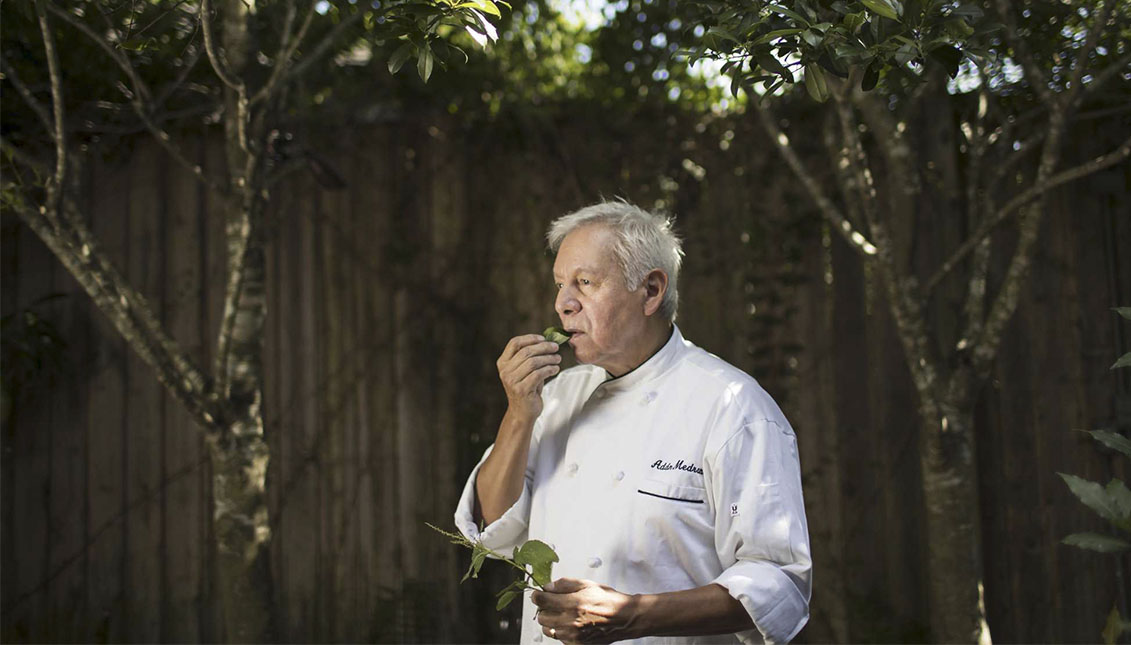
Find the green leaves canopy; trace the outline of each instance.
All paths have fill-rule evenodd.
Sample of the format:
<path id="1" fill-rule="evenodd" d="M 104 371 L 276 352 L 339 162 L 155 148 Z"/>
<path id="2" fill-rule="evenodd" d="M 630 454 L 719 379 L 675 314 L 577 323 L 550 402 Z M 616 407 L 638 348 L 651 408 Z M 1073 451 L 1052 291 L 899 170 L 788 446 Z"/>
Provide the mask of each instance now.
<path id="1" fill-rule="evenodd" d="M 796 73 L 805 70 L 806 87 L 811 97 L 820 102 L 828 98 L 827 74 L 858 83 L 867 92 L 886 74 L 915 78 L 925 65 L 940 65 L 952 78 L 957 74 L 963 57 L 983 55 L 975 46 L 981 37 L 999 27 L 985 22 L 979 4 L 938 0 L 782 0 L 778 3 L 746 2 L 739 0 L 697 0 L 701 21 L 707 30 L 700 43 L 690 48 L 691 59 L 710 58 L 724 61 L 723 71 L 732 77 L 732 91 L 749 90 L 760 81 L 764 93 L 772 93 L 786 83 L 796 83 Z"/>

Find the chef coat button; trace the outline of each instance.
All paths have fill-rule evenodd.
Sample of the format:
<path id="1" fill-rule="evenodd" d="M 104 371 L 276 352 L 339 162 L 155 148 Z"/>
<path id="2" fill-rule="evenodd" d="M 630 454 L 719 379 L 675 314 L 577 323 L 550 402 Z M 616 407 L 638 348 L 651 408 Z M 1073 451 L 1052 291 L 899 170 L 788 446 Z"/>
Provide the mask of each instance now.
<path id="1" fill-rule="evenodd" d="M 533 639 L 532 638 L 533 642 L 542 642 L 543 639 L 541 634 L 537 634 Z"/>
<path id="2" fill-rule="evenodd" d="M 579 468 L 578 464 L 572 463 L 567 466 L 567 471 L 570 476 L 575 475 Z"/>
<path id="3" fill-rule="evenodd" d="M 657 397 L 657 392 L 647 392 L 644 396 L 641 402 L 642 405 L 646 405 L 652 401 Z"/>
<path id="4" fill-rule="evenodd" d="M 590 568 L 597 568 L 601 566 L 602 562 L 599 557 L 594 557 L 589 559 L 588 563 L 587 563 Z"/>
<path id="5" fill-rule="evenodd" d="M 615 475 L 615 480 L 620 481 L 624 479 L 625 475 L 624 471 L 618 471 Z"/>

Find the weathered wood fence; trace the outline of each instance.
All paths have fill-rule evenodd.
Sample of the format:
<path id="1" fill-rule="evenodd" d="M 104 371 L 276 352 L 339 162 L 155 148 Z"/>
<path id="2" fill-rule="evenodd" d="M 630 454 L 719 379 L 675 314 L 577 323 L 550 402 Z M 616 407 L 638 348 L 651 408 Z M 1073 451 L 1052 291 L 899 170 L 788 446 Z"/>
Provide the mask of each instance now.
<path id="1" fill-rule="evenodd" d="M 313 149 L 345 179 L 346 189 L 328 190 L 303 171 L 275 190 L 271 224 L 266 412 L 269 437 L 274 589 L 281 633 L 287 641 L 483 642 L 517 640 L 516 614 L 495 614 L 493 596 L 502 572 L 459 586 L 466 557 L 423 526 L 426 521 L 447 525 L 464 476 L 492 439 L 504 402 L 493 361 L 509 336 L 541 329 L 555 320 L 543 231 L 551 218 L 603 196 L 624 195 L 648 207 L 660 202 L 677 214 L 687 253 L 680 320 L 685 336 L 754 374 L 783 403 L 799 435 L 816 569 L 812 621 L 800 638 L 809 641 L 912 641 L 925 638 L 927 611 L 916 416 L 912 390 L 880 291 L 847 246 L 825 230 L 770 146 L 748 122 L 706 119 L 699 126 L 661 115 L 652 124 L 521 121 L 467 133 L 443 120 L 421 117 L 389 125 L 297 133 L 294 150 Z M 64 372 L 17 403 L 13 422 L 3 429 L 2 633 L 4 641 L 193 642 L 218 638 L 210 525 L 210 470 L 198 431 L 30 231 L 5 214 L 2 251 L 4 315 L 33 308 L 58 327 L 67 344 Z M 1118 168 L 1054 193 L 1034 274 L 977 413 L 987 609 L 994 638 L 1002 642 L 1094 641 L 1119 593 L 1127 564 L 1057 544 L 1069 532 L 1103 527 L 1068 494 L 1056 471 L 1103 479 L 1128 471 L 1074 429 L 1128 423 L 1131 382 L 1107 367 L 1130 343 L 1110 306 L 1131 304 L 1131 206 L 1127 168 Z M 212 199 L 154 146 L 142 141 L 125 154 L 85 164 L 86 212 L 96 233 L 136 286 L 150 297 L 173 335 L 204 365 L 211 364 L 223 282 L 223 227 Z M 184 137 L 208 171 L 218 172 L 223 156 L 216 137 Z M 1095 152 L 1082 142 L 1070 159 Z M 66 297 L 35 304 L 56 291 Z"/>

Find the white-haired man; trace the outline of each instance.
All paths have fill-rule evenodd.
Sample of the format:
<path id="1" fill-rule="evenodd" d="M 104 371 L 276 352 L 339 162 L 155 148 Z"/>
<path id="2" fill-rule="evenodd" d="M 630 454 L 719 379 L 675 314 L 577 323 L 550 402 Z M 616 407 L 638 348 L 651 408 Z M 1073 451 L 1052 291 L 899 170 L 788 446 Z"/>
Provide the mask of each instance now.
<path id="1" fill-rule="evenodd" d="M 456 525 L 468 537 L 507 554 L 528 539 L 540 539 L 555 548 L 560 558 L 552 584 L 526 598 L 521 643 L 638 640 L 645 643 L 786 642 L 794 637 L 808 619 L 811 563 L 795 435 L 776 403 L 750 376 L 683 339 L 674 323 L 678 302 L 676 283 L 683 253 L 670 221 L 618 200 L 593 205 L 554 221 L 548 233 L 558 291 L 555 306 L 580 365 L 560 373 L 558 345 L 534 334 L 512 337 L 496 363 L 509 403 L 494 442 L 470 476 L 456 512 Z"/>

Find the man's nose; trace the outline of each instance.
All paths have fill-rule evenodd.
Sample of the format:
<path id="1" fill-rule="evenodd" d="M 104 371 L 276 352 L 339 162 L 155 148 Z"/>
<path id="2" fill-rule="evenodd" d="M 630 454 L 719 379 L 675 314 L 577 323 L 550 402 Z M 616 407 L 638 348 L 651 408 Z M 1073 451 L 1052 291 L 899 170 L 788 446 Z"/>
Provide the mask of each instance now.
<path id="1" fill-rule="evenodd" d="M 555 308 L 558 314 L 563 317 L 577 313 L 580 308 L 580 304 L 577 300 L 570 287 L 564 287 L 558 291 L 555 303 Z"/>

